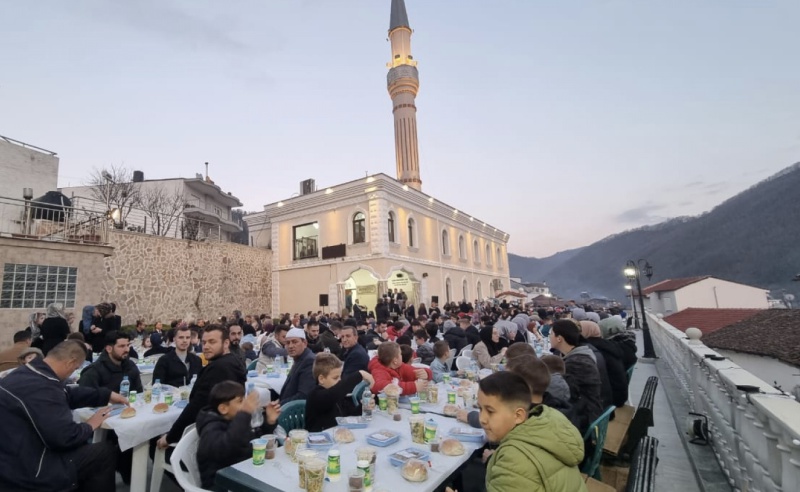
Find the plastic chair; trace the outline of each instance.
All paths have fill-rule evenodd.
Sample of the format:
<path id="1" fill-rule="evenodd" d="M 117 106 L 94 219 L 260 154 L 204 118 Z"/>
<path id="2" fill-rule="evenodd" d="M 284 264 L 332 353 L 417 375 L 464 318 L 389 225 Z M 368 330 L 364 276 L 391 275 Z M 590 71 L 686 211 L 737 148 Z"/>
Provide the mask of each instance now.
<path id="1" fill-rule="evenodd" d="M 352 392 L 352 399 L 355 406 L 359 406 L 361 404 L 361 400 L 364 390 L 368 387 L 368 383 L 366 381 L 362 381 L 356 385 Z"/>
<path id="2" fill-rule="evenodd" d="M 590 477 L 600 480 L 601 476 L 600 471 L 600 464 L 606 435 L 611 413 L 615 410 L 615 406 L 610 406 L 592 423 L 586 433 L 583 437 L 585 445 L 589 452 L 580 471 Z"/>
<path id="3" fill-rule="evenodd" d="M 153 464 L 150 485 L 150 492 L 160 492 L 161 485 L 163 478 L 164 472 L 167 471 L 174 474 L 173 468 L 166 459 L 166 455 L 167 449 L 161 449 L 157 447 L 153 458 Z M 191 424 L 184 429 L 182 438 L 195 429 L 195 424 Z M 171 444 L 170 447 L 175 448 L 177 444 Z"/>
<path id="4" fill-rule="evenodd" d="M 206 489 L 201 488 L 201 479 L 196 457 L 199 440 L 199 436 L 196 429 L 193 428 L 183 436 L 175 448 L 170 459 L 174 475 L 180 486 L 187 492 L 206 492 Z M 181 465 L 182 464 L 189 471 L 184 471 Z"/>
<path id="5" fill-rule="evenodd" d="M 463 350 L 462 351 L 460 355 L 461 356 L 466 357 L 473 358 L 473 351 L 471 350 L 465 350 L 467 349 Z"/>
<path id="6" fill-rule="evenodd" d="M 281 406 L 281 413 L 278 420 L 278 425 L 284 429 L 287 433 L 292 430 L 297 429 L 303 429 L 305 426 L 305 412 L 306 400 L 295 400 Z"/>
<path id="7" fill-rule="evenodd" d="M 465 350 L 466 351 L 470 351 L 473 349 L 473 345 L 472 344 L 468 344 L 462 348 L 459 354 L 460 355 L 464 355 Z"/>
<path id="8" fill-rule="evenodd" d="M 257 362 L 258 364 L 258 359 L 252 361 L 247 365 L 247 369 L 245 370 L 249 371 L 256 370 Z"/>
<path id="9" fill-rule="evenodd" d="M 470 357 L 460 356 L 456 358 L 456 366 L 459 371 L 461 371 L 469 369 L 472 365 L 472 360 Z"/>
<path id="10" fill-rule="evenodd" d="M 420 364 L 422 361 L 420 357 L 419 357 L 412 359 L 411 362 L 412 366 L 414 364 Z"/>

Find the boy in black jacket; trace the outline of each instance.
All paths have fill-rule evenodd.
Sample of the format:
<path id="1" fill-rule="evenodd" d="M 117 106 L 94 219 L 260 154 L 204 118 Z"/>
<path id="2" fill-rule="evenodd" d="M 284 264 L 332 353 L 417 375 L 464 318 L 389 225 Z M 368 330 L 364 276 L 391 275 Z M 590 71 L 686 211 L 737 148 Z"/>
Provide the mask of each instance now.
<path id="1" fill-rule="evenodd" d="M 337 425 L 336 417 L 356 414 L 356 410 L 347 396 L 362 380 L 367 382 L 371 388 L 374 383 L 372 375 L 362 370 L 348 375 L 342 380 L 342 361 L 332 354 L 320 353 L 316 358 L 313 368 L 313 374 L 318 384 L 309 395 L 306 404 L 306 413 L 305 417 L 306 429 L 311 432 L 319 432 Z"/>
<path id="2" fill-rule="evenodd" d="M 197 452 L 197 461 L 201 474 L 202 488 L 216 491 L 214 484 L 215 475 L 218 470 L 242 461 L 252 455 L 251 440 L 275 430 L 280 412 L 279 402 L 274 401 L 267 405 L 265 422 L 260 428 L 251 429 L 251 416 L 254 411 L 263 411 L 258 407 L 259 395 L 257 391 L 252 391 L 246 398 L 244 388 L 241 384 L 231 381 L 225 381 L 215 385 L 210 394 L 209 405 L 198 414 L 196 426 L 200 437 Z"/>

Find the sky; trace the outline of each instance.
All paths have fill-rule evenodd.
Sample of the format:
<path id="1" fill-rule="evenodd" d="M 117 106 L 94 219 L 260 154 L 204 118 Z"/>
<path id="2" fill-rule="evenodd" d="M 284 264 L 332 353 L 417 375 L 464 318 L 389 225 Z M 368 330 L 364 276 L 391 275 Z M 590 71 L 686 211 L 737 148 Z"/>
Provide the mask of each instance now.
<path id="1" fill-rule="evenodd" d="M 800 4 L 795 0 L 614 1 L 610 0 L 406 0 L 421 87 L 417 100 L 421 175 L 425 192 L 510 234 L 509 253 L 541 257 L 589 244 L 608 235 L 678 216 L 699 214 L 800 159 L 800 69 L 797 32 Z M 103 0 L 0 0 L 0 134 L 57 152 L 60 157 L 59 186 L 86 184 L 91 171 L 112 164 L 143 171 L 147 179 L 195 176 L 209 162 L 211 178 L 253 212 L 299 191 L 299 181 L 314 177 L 320 189 L 378 172 L 395 175 L 392 106 L 386 88 L 390 0 L 142 0 L 119 2 Z"/>

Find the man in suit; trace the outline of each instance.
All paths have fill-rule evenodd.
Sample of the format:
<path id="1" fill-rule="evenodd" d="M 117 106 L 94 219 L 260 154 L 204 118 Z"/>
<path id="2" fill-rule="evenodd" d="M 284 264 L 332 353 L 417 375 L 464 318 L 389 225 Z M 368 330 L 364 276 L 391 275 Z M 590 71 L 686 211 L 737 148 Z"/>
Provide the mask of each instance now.
<path id="1" fill-rule="evenodd" d="M 285 346 L 289 357 L 293 358 L 293 365 L 283 386 L 280 396 L 280 401 L 282 405 L 293 400 L 305 400 L 317 384 L 313 374 L 313 367 L 315 359 L 315 355 L 308 347 L 305 330 L 301 328 L 291 328 L 287 334 Z"/>
<path id="2" fill-rule="evenodd" d="M 358 330 L 352 326 L 344 326 L 341 331 L 340 335 L 341 339 L 341 343 L 343 350 L 340 357 L 344 363 L 342 374 L 343 377 L 349 374 L 363 370 L 368 370 L 369 358 L 367 351 L 359 342 Z"/>

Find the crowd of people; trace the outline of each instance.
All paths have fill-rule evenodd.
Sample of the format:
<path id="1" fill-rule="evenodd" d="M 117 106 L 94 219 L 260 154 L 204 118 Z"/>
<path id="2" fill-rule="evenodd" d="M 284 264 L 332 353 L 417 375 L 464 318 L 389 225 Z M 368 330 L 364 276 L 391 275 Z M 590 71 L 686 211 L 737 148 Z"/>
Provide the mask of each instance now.
<path id="1" fill-rule="evenodd" d="M 204 487 L 213 489 L 215 471 L 248 458 L 251 438 L 274 430 L 283 404 L 306 399 L 306 428 L 315 432 L 335 425 L 335 417 L 360 414 L 361 408 L 347 396 L 363 380 L 375 394 L 396 381 L 403 394 L 418 393 L 456 369 L 451 356 L 469 347 L 477 367 L 497 372 L 481 380 L 477 411 L 459 411 L 457 420 L 485 430 L 489 442 L 469 463 L 486 476 L 485 484 L 451 477 L 449 484 L 458 490 L 582 490 L 578 467 L 586 452 L 581 436 L 606 407 L 623 405 L 628 399 L 627 371 L 636 361 L 635 337 L 627 328 L 625 312 L 617 308 L 596 311 L 571 301 L 559 308 L 539 308 L 494 302 L 467 302 L 413 306 L 400 291 L 379 300 L 373 311 L 354 302 L 341 313 L 310 312 L 277 316 L 245 315 L 238 311 L 217 320 L 173 320 L 169 324 L 137 322 L 133 329 L 125 332 L 113 302 L 84 307 L 75 331 L 70 327 L 74 322 L 58 303 L 48 306 L 46 314 L 32 313 L 29 326 L 13 335 L 13 346 L 0 355 L 0 428 L 8 438 L 0 442 L 0 490 L 114 490 L 115 470 L 129 483 L 131 470 L 131 452 L 120 453 L 113 431 L 105 442 L 89 444 L 91 435 L 109 416 L 108 403 L 127 403 L 119 388 L 124 379 L 135 392 L 144 390 L 135 359 L 157 357 L 152 379 L 177 387 L 192 385 L 188 403 L 167 433 L 152 440 L 154 450 L 178 442 L 188 426 L 196 423 L 200 437 L 198 457 Z M 252 363 L 259 371 L 274 363 L 292 362 L 284 385 L 267 407 L 259 407 L 257 393 L 245 394 L 247 369 Z M 91 418 L 80 424 L 72 419 L 73 408 L 101 406 Z M 253 412 L 263 413 L 263 424 L 254 430 L 250 425 Z M 65 385 L 66 379 L 83 366 L 77 385 Z"/>

